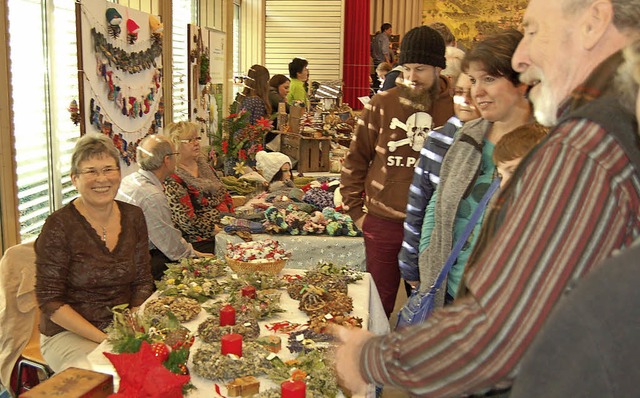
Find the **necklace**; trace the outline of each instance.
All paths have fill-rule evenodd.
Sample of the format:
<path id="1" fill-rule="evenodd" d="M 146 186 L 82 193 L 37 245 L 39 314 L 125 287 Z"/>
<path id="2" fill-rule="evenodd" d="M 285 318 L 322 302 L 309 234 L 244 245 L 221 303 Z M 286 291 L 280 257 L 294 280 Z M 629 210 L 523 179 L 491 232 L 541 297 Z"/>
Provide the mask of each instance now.
<path id="1" fill-rule="evenodd" d="M 107 219 L 107 224 L 103 225 L 97 222 L 90 216 L 89 217 L 88 211 L 85 204 L 84 205 L 84 201 L 81 202 L 84 208 L 84 212 L 90 223 L 98 225 L 102 230 L 101 240 L 106 243 L 107 237 L 107 227 L 111 218 L 113 211 L 110 211 L 109 215 Z M 112 208 L 113 210 L 113 206 L 112 204 Z"/>

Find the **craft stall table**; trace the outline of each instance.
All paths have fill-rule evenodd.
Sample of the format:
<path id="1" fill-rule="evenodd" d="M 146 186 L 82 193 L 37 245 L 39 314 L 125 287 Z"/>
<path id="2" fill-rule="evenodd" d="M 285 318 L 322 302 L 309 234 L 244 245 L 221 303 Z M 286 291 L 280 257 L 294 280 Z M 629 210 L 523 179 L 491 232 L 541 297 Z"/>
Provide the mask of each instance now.
<path id="1" fill-rule="evenodd" d="M 317 265 L 319 261 L 329 262 L 339 265 L 346 265 L 361 271 L 366 271 L 364 241 L 363 237 L 331 236 L 325 234 L 311 235 L 287 235 L 253 234 L 252 239 L 256 241 L 267 239 L 277 240 L 285 249 L 293 253 L 287 264 L 288 268 L 309 269 Z M 221 232 L 215 236 L 215 255 L 223 259 L 229 242 L 235 244 L 242 242 L 241 237 Z"/>
<path id="2" fill-rule="evenodd" d="M 354 283 L 348 285 L 348 294 L 353 300 L 353 308 L 352 315 L 362 318 L 362 327 L 376 334 L 385 334 L 389 332 L 389 323 L 386 317 L 375 285 L 369 273 L 364 272 L 362 279 Z M 266 325 L 284 321 L 303 324 L 308 322 L 308 316 L 298 309 L 298 301 L 291 299 L 285 290 L 282 291 L 280 304 L 284 312 L 263 321 L 259 321 L 261 336 L 274 335 L 275 332 L 267 330 Z M 204 398 L 219 397 L 215 390 L 217 385 L 220 389 L 223 396 L 227 396 L 226 384 L 222 381 L 215 382 L 199 376 L 191 371 L 191 382 L 196 388 L 188 393 L 187 398 Z M 105 341 L 98 346 L 89 356 L 90 370 L 114 375 L 115 392 L 118 388 L 119 378 L 115 369 L 102 353 L 111 351 L 110 344 Z M 199 324 L 209 316 L 203 308 L 195 319 L 182 324 L 192 332 L 197 332 Z M 284 361 L 295 357 L 287 349 L 287 334 L 278 334 L 282 340 L 282 349 L 277 355 Z M 257 378 L 260 382 L 260 392 L 277 386 L 264 376 Z M 191 350 L 191 354 L 187 367 L 192 368 L 192 358 L 202 343 L 197 336 Z M 281 274 L 295 275 L 304 273 L 296 269 L 284 269 Z M 156 291 L 146 302 L 156 298 L 160 295 Z M 372 396 L 373 386 L 367 396 Z"/>

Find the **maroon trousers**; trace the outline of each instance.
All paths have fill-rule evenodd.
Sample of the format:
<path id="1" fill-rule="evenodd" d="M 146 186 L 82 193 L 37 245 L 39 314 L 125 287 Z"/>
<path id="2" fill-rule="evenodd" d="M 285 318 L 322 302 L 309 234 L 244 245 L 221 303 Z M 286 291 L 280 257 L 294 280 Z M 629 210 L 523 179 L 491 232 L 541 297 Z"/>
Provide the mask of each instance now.
<path id="1" fill-rule="evenodd" d="M 389 317 L 394 308 L 400 280 L 400 275 L 398 257 L 401 247 L 403 239 L 403 224 L 399 222 L 388 221 L 372 215 L 367 214 L 363 223 L 363 233 L 365 245 L 367 271 L 371 274 L 377 288 L 387 317 Z"/>

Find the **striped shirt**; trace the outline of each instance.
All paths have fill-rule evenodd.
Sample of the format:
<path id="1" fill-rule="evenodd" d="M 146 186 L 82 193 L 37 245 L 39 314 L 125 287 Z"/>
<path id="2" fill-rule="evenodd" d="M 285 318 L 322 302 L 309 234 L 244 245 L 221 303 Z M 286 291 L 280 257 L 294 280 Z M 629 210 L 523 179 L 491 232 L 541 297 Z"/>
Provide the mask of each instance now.
<path id="1" fill-rule="evenodd" d="M 615 251 L 629 245 L 640 233 L 640 181 L 628 157 L 615 139 L 596 123 L 584 119 L 572 119 L 558 125 L 524 167 L 520 178 L 512 181 L 510 201 L 502 204 L 505 192 L 500 193 L 496 206 L 503 205 L 504 218 L 493 237 L 469 266 L 466 285 L 469 294 L 456 300 L 455 304 L 436 311 L 425 323 L 370 340 L 364 346 L 361 358 L 361 371 L 366 380 L 380 384 L 398 385 L 418 396 L 431 397 L 446 397 L 479 392 L 504 383 L 508 385 L 515 375 L 519 361 L 568 284 L 582 277 L 596 264 L 613 255 Z"/>
<path id="2" fill-rule="evenodd" d="M 435 130 L 430 131 L 420 154 L 419 161 L 415 168 L 412 182 L 410 186 L 404 224 L 404 232 L 402 245 L 399 255 L 399 265 L 402 278 L 408 281 L 420 281 L 418 265 L 419 245 L 422 227 L 426 209 L 440 181 L 440 169 L 444 156 L 453 142 L 453 137 L 462 124 L 458 118 L 452 116 L 445 125 Z"/>

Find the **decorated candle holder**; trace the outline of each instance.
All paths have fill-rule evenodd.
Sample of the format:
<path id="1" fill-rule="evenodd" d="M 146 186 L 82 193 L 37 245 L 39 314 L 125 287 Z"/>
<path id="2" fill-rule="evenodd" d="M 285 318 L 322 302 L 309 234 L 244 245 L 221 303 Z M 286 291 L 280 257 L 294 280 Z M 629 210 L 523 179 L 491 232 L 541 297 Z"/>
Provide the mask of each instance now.
<path id="1" fill-rule="evenodd" d="M 243 297 L 247 297 L 251 299 L 255 299 L 257 296 L 256 288 L 254 286 L 250 285 L 246 285 L 241 288 L 241 294 Z"/>
<path id="2" fill-rule="evenodd" d="M 281 398 L 306 398 L 306 385 L 303 381 L 297 380 L 286 380 L 281 385 Z"/>
<path id="3" fill-rule="evenodd" d="M 220 310 L 219 322 L 220 326 L 232 326 L 236 324 L 236 312 L 234 308 L 230 305 L 224 305 Z"/>
<path id="4" fill-rule="evenodd" d="M 242 358 L 242 335 L 233 333 L 231 334 L 223 335 L 221 338 L 221 354 L 224 355 L 232 354 Z"/>

